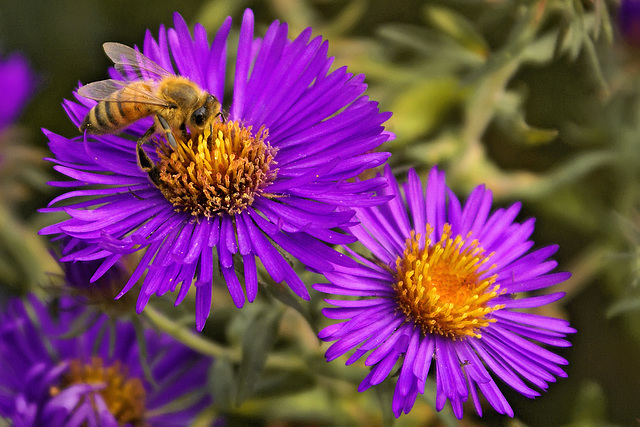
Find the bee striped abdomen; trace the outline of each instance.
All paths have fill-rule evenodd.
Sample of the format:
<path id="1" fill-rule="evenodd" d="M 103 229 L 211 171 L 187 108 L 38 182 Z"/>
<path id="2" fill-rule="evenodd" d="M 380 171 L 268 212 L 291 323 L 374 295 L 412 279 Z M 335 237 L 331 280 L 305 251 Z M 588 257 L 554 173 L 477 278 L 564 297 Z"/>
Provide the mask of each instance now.
<path id="1" fill-rule="evenodd" d="M 99 101 L 89 112 L 80 126 L 80 130 L 96 134 L 114 133 L 140 119 L 151 115 L 157 112 L 158 107 L 145 103 L 145 98 L 139 93 L 152 90 L 146 82 L 134 82 L 114 92 L 106 99 Z"/>
<path id="2" fill-rule="evenodd" d="M 91 112 L 89 118 L 92 124 L 95 128 L 104 129 L 106 130 L 118 128 L 120 123 L 118 116 L 114 116 L 113 109 L 114 102 L 108 101 L 101 101 Z"/>

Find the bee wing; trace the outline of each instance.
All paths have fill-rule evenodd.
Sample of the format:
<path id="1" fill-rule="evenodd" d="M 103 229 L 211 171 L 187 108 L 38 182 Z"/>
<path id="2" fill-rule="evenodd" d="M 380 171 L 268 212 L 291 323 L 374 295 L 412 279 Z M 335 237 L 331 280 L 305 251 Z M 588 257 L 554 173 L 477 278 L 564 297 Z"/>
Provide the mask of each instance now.
<path id="1" fill-rule="evenodd" d="M 150 90 L 143 89 L 138 85 L 130 84 L 124 81 L 110 79 L 91 83 L 79 88 L 78 93 L 80 96 L 98 101 L 102 101 L 106 100 L 120 102 L 120 103 L 129 102 L 157 105 L 165 107 L 170 107 L 174 105 L 157 96 Z M 112 94 L 126 87 L 120 98 L 116 99 L 111 98 Z M 148 84 L 153 87 L 154 82 L 150 81 Z"/>
<path id="2" fill-rule="evenodd" d="M 114 42 L 108 42 L 103 44 L 104 51 L 109 58 L 114 62 L 116 70 L 126 79 L 130 81 L 139 80 L 158 80 L 164 77 L 175 75 L 170 72 L 140 52 L 130 47 L 120 43 Z"/>
<path id="3" fill-rule="evenodd" d="M 107 99 L 110 95 L 119 90 L 123 88 L 126 83 L 121 81 L 113 80 L 104 80 L 102 81 L 94 82 L 83 86 L 78 89 L 78 94 L 83 97 L 99 101 Z"/>

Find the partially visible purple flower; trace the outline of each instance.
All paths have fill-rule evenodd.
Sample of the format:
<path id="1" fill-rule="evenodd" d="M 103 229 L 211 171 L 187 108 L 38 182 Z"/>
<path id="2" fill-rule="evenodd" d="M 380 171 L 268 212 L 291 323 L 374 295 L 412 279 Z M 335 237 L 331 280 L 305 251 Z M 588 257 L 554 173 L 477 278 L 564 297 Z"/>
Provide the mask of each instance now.
<path id="1" fill-rule="evenodd" d="M 325 352 L 328 362 L 353 350 L 346 363 L 350 364 L 368 354 L 364 363 L 372 369 L 358 389 L 363 391 L 398 372 L 392 407 L 396 417 L 411 410 L 418 394 L 423 394 L 430 370 L 436 381 L 436 409 L 441 410 L 449 399 L 456 417 L 463 418 L 463 403 L 470 399 L 481 416 L 481 393 L 497 412 L 513 416 L 513 411 L 496 383 L 497 378 L 528 398 L 534 398 L 552 382 L 567 374 L 559 367 L 569 362 L 542 346 L 568 347 L 565 335 L 576 331 L 566 321 L 521 311 L 545 305 L 562 298 L 563 292 L 531 296 L 527 292 L 544 289 L 566 280 L 571 274 L 562 272 L 550 273 L 558 264 L 548 258 L 558 250 L 557 245 L 530 251 L 534 243 L 529 240 L 534 228 L 533 218 L 522 223 L 514 222 L 520 208 L 520 203 L 491 212 L 492 194 L 482 186 L 477 187 L 463 206 L 446 184 L 444 173 L 435 168 L 430 171 L 425 192 L 415 171 L 410 170 L 403 195 L 388 166 L 385 175 L 390 184 L 383 194 L 395 197 L 387 204 L 371 208 L 358 208 L 356 217 L 361 223 L 349 229 L 373 255 L 373 260 L 351 252 L 360 263 L 357 267 L 338 266 L 325 274 L 330 283 L 313 285 L 316 290 L 339 296 L 361 297 L 361 300 L 327 299 L 335 307 L 322 310 L 328 318 L 344 321 L 327 327 L 318 334 L 324 341 L 337 341 Z"/>
<path id="2" fill-rule="evenodd" d="M 135 266 L 131 257 L 123 257 L 111 266 L 105 272 L 101 272 L 100 278 L 92 282 L 91 279 L 100 268 L 102 261 L 69 261 L 60 263 L 63 273 L 60 283 L 53 281 L 59 285 L 61 295 L 70 295 L 78 304 L 97 307 L 99 311 L 107 313 L 112 316 L 118 316 L 124 314 L 134 313 L 135 307 L 135 298 L 128 294 L 116 300 L 116 297 L 128 279 L 129 275 Z M 52 253 L 54 257 L 59 258 L 58 254 Z"/>
<path id="3" fill-rule="evenodd" d="M 43 159 L 44 152 L 30 144 L 28 133 L 21 127 L 15 124 L 36 87 L 38 80 L 25 57 L 19 51 L 6 56 L 0 54 L 0 195 L 1 207 L 0 234 L 13 237 L 0 239 L 0 253 L 2 253 L 3 267 L 0 272 L 0 282 L 4 288 L 14 288 L 13 292 L 21 292 L 27 288 L 41 284 L 45 277 L 45 270 L 42 262 L 34 266 L 33 259 L 36 253 L 47 253 L 41 241 L 34 241 L 29 237 L 33 231 L 23 224 L 23 215 L 17 213 L 18 208 L 23 207 L 26 200 L 33 196 L 33 189 L 46 189 L 46 182 L 50 178 L 45 171 Z"/>
<path id="4" fill-rule="evenodd" d="M 188 426 L 194 418 L 212 400 L 206 392 L 207 374 L 211 361 L 165 335 L 152 331 L 145 331 L 146 348 L 153 381 L 145 377 L 133 324 L 116 320 L 113 330 L 108 327 L 108 317 L 103 315 L 81 335 L 64 339 L 84 311 L 67 299 L 63 299 L 56 318 L 50 314 L 46 306 L 32 295 L 28 304 L 18 299 L 12 299 L 0 317 L 0 414 L 17 426 Z"/>
<path id="5" fill-rule="evenodd" d="M 0 131 L 14 122 L 22 111 L 27 101 L 34 92 L 36 84 L 36 75 L 32 70 L 26 58 L 21 53 L 13 53 L 5 59 L 0 59 L 0 101 Z"/>
<path id="6" fill-rule="evenodd" d="M 620 7 L 618 13 L 618 23 L 621 36 L 630 44 L 635 46 L 640 47 L 640 0 L 622 0 L 620 3 Z"/>
<path id="7" fill-rule="evenodd" d="M 263 38 L 255 38 L 253 15 L 248 9 L 241 24 L 232 98 L 225 122 L 215 123 L 213 131 L 193 140 L 177 134 L 178 147 L 171 147 L 159 135 L 147 145 L 156 147 L 147 153 L 159 171 L 154 183 L 136 162 L 136 141 L 153 122 L 151 118 L 142 119 L 127 127 L 122 135 L 98 135 L 69 139 L 46 131 L 56 170 L 74 180 L 52 184 L 73 189 L 54 200 L 45 211 L 66 211 L 72 218 L 42 229 L 41 234 L 72 237 L 63 249 L 63 261 L 103 261 L 93 281 L 124 255 L 144 250 L 142 259 L 119 295 L 124 295 L 142 278 L 136 311 L 141 312 L 151 296 L 175 292 L 177 306 L 195 284 L 196 326 L 201 331 L 210 312 L 214 271 L 220 269 L 236 307 L 255 299 L 258 287 L 258 260 L 274 282 L 285 282 L 300 298 L 310 298 L 304 283 L 278 249 L 284 250 L 314 270 L 330 270 L 333 263 L 350 265 L 354 262 L 329 246 L 351 242 L 354 238 L 334 230 L 349 224 L 354 213 L 349 207 L 375 205 L 384 201 L 374 193 L 385 181 L 378 178 L 362 181 L 352 180 L 360 174 L 385 162 L 389 155 L 375 150 L 392 136 L 382 126 L 391 114 L 379 112 L 377 104 L 364 95 L 364 76 L 349 74 L 344 66 L 330 72 L 333 59 L 327 57 L 328 44 L 319 37 L 311 39 L 311 27 L 290 41 L 287 25 L 274 21 Z M 193 37 L 181 16 L 174 14 L 175 29 L 161 27 L 157 40 L 148 31 L 142 49 L 143 54 L 174 73 L 174 62 L 178 72 L 223 101 L 230 18 L 226 19 L 210 44 L 203 26 L 196 24 Z M 78 96 L 80 103 L 67 101 L 64 105 L 73 123 L 78 126 L 95 102 Z"/>

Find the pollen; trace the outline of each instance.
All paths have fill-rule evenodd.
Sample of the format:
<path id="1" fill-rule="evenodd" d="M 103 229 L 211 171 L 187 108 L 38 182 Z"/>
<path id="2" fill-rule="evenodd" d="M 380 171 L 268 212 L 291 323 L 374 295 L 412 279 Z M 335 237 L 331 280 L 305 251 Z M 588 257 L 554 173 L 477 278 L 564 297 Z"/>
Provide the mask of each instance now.
<path id="1" fill-rule="evenodd" d="M 252 133 L 252 128 L 242 126 L 236 121 L 214 122 L 210 129 L 199 135 L 195 141 L 191 139 L 184 141 L 178 139 L 176 148 L 164 143 L 158 150 L 160 160 L 157 165 L 159 172 L 159 188 L 166 199 L 171 202 L 176 210 L 188 212 L 196 218 L 227 214 L 234 215 L 241 212 L 253 203 L 255 197 L 263 193 L 266 186 L 275 179 L 276 171 L 274 158 L 276 151 L 267 141 L 268 135 L 266 128 L 261 127 L 256 133 Z"/>
<path id="2" fill-rule="evenodd" d="M 491 300 L 501 294 L 500 286 L 494 285 L 497 275 L 487 274 L 494 266 L 486 267 L 492 254 L 486 255 L 477 240 L 471 240 L 471 232 L 464 238 L 459 235 L 452 238 L 450 225 L 445 223 L 441 237 L 437 243 L 426 237 L 425 245 L 421 245 L 422 236 L 412 231 L 411 236 L 407 239 L 404 254 L 396 259 L 395 285 L 397 305 L 409 321 L 419 326 L 424 334 L 438 334 L 455 340 L 467 337 L 481 337 L 480 330 L 495 321 L 488 315 L 493 311 L 504 308 L 504 305 L 489 304 Z M 433 228 L 427 224 L 426 236 L 433 234 Z"/>
<path id="3" fill-rule="evenodd" d="M 97 393 L 101 396 L 110 412 L 120 425 L 145 426 L 144 417 L 145 411 L 146 392 L 140 378 L 128 378 L 126 371 L 118 361 L 109 367 L 105 367 L 101 358 L 93 357 L 90 363 L 84 363 L 78 359 L 70 361 L 68 370 L 61 385 L 50 389 L 50 393 L 53 397 L 66 388 L 78 384 L 88 384 L 97 386 Z M 96 404 L 92 401 L 92 405 L 96 409 Z"/>

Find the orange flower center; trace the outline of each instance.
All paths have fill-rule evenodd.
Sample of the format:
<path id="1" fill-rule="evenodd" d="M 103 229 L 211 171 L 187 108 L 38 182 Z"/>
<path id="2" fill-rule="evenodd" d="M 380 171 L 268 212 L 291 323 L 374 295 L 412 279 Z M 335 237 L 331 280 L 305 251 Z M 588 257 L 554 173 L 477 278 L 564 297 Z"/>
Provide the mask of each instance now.
<path id="1" fill-rule="evenodd" d="M 268 131 L 263 127 L 253 136 L 250 127 L 243 127 L 237 121 L 213 122 L 211 129 L 198 137 L 197 141 L 183 141 L 179 139 L 175 148 L 165 143 L 158 150 L 160 160 L 158 164 L 160 182 L 159 187 L 165 198 L 175 206 L 176 210 L 189 212 L 196 217 L 211 217 L 225 213 L 233 215 L 242 211 L 253 202 L 256 195 L 261 194 L 266 186 L 275 179 L 276 173 L 274 157 L 276 150 L 267 143 Z"/>
<path id="2" fill-rule="evenodd" d="M 468 243 L 470 232 L 465 241 L 461 236 L 451 237 L 451 225 L 445 224 L 441 239 L 434 244 L 428 237 L 423 247 L 420 243 L 421 235 L 412 231 L 411 236 L 406 242 L 406 250 L 396 261 L 396 298 L 399 309 L 404 313 L 408 321 L 412 321 L 421 327 L 424 334 L 437 334 L 454 339 L 461 339 L 468 336 L 480 338 L 480 330 L 495 320 L 487 316 L 490 312 L 504 308 L 504 305 L 489 306 L 488 302 L 500 294 L 499 285 L 492 286 L 495 282 L 497 275 L 487 276 L 485 273 L 495 266 L 483 269 L 492 254 L 486 255 L 476 239 Z M 426 235 L 431 235 L 434 229 L 427 224 Z"/>
<path id="3" fill-rule="evenodd" d="M 76 384 L 94 384 L 103 386 L 97 392 L 103 399 L 111 413 L 120 425 L 144 426 L 146 392 L 140 378 L 129 378 L 119 361 L 108 367 L 104 367 L 102 359 L 94 356 L 88 364 L 76 359 L 70 362 L 68 371 L 63 380 L 60 388 L 52 387 L 49 392 L 53 396 L 59 394 L 61 390 Z M 95 402 L 91 402 L 95 408 Z"/>

